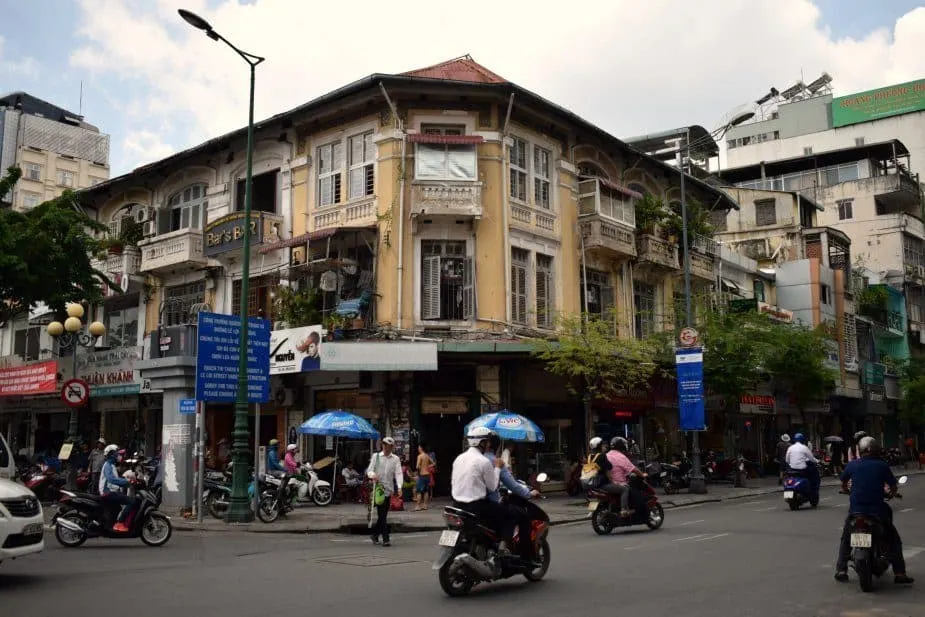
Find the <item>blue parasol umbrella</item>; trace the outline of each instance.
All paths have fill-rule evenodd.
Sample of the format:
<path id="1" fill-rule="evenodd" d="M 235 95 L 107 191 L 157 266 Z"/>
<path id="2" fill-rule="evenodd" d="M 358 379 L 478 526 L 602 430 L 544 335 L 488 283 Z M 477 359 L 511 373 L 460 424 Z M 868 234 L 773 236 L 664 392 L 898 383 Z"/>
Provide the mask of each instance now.
<path id="1" fill-rule="evenodd" d="M 304 434 L 309 434 L 360 439 L 378 439 L 380 434 L 367 420 L 356 415 L 342 410 L 335 410 L 321 413 L 314 416 L 300 425 L 299 431 Z"/>
<path id="2" fill-rule="evenodd" d="M 524 416 L 505 410 L 495 413 L 485 414 L 475 419 L 464 428 L 464 433 L 468 433 L 471 428 L 484 427 L 494 431 L 500 437 L 505 440 L 524 442 L 545 442 L 543 431 L 533 422 Z"/>

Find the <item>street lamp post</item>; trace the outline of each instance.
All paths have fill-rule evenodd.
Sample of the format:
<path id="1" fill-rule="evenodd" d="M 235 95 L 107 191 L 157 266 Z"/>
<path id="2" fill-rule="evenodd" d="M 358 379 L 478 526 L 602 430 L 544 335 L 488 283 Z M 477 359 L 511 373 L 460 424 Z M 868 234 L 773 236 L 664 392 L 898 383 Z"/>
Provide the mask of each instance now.
<path id="1" fill-rule="evenodd" d="M 57 320 L 49 323 L 46 329 L 49 335 L 58 342 L 58 352 L 59 358 L 62 351 L 72 350 L 72 378 L 77 378 L 77 352 L 79 347 L 93 348 L 99 338 L 105 334 L 106 329 L 103 323 L 96 321 L 89 324 L 86 331 L 83 331 L 83 325 L 84 307 L 76 302 L 66 306 L 67 316 L 63 324 Z M 68 442 L 75 443 L 78 429 L 78 413 L 76 408 L 71 408 L 69 417 Z M 73 489 L 76 481 L 76 470 L 69 463 L 68 468 L 68 486 Z"/>
<path id="2" fill-rule="evenodd" d="M 223 42 L 249 64 L 250 73 L 249 109 L 247 135 L 243 251 L 240 319 L 239 360 L 232 457 L 233 465 L 232 493 L 227 516 L 227 522 L 246 522 L 252 519 L 247 487 L 249 476 L 249 456 L 247 451 L 249 434 L 248 425 L 249 405 L 247 387 L 248 310 L 251 233 L 252 191 L 252 165 L 253 157 L 255 68 L 266 59 L 241 50 L 215 31 L 206 20 L 187 10 L 179 9 L 178 13 L 188 24 L 203 31 L 212 40 Z"/>

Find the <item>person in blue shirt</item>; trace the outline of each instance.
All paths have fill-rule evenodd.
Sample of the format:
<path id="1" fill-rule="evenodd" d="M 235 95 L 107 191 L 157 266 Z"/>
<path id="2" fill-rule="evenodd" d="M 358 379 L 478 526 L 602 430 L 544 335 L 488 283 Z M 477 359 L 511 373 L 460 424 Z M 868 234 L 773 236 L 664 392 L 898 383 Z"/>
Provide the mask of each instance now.
<path id="1" fill-rule="evenodd" d="M 505 509 L 507 516 L 515 520 L 518 536 L 521 540 L 519 544 L 522 559 L 527 562 L 533 561 L 534 557 L 533 543 L 529 541 L 531 530 L 531 519 L 523 509 L 510 504 L 501 504 L 500 490 L 488 492 L 487 498 L 491 501 L 498 503 Z M 514 494 L 524 499 L 529 499 L 539 495 L 538 491 L 530 489 L 516 480 L 511 473 L 508 467 L 504 465 L 500 472 L 499 484 Z M 489 449 L 485 452 L 485 456 L 494 464 L 501 445 L 500 437 L 492 432 L 490 439 Z"/>
<path id="2" fill-rule="evenodd" d="M 286 472 L 285 466 L 280 462 L 279 455 L 279 441 L 276 439 L 271 439 L 268 445 L 266 456 L 266 473 L 277 472 Z"/>
<path id="3" fill-rule="evenodd" d="M 850 551 L 851 515 L 862 514 L 877 517 L 882 523 L 884 531 L 890 541 L 890 549 L 888 557 L 894 573 L 894 584 L 911 584 L 914 580 L 907 576 L 900 537 L 892 521 L 892 509 L 884 502 L 884 488 L 889 487 L 890 493 L 895 494 L 898 484 L 896 479 L 886 462 L 879 457 L 879 443 L 871 437 L 867 436 L 860 440 L 858 447 L 861 458 L 855 459 L 848 463 L 840 477 L 843 491 L 848 491 L 850 481 L 850 497 L 849 514 L 843 528 L 835 571 L 835 580 L 842 582 L 848 581 L 847 564 Z"/>
<path id="4" fill-rule="evenodd" d="M 122 492 L 123 488 L 130 485 L 130 481 L 119 476 L 116 466 L 119 448 L 114 443 L 104 449 L 105 461 L 102 468 L 99 490 L 102 500 L 106 502 L 123 504 L 112 530 L 119 532 L 126 532 L 130 530 L 125 522 L 129 515 L 137 504 L 137 500 Z"/>

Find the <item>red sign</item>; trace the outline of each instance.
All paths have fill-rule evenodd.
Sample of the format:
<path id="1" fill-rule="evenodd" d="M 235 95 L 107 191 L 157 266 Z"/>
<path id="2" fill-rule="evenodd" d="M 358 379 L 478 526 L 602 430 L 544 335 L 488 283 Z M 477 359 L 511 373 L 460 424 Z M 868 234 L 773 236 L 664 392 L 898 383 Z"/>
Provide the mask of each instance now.
<path id="1" fill-rule="evenodd" d="M 19 367 L 0 369 L 0 396 L 16 396 L 52 393 L 57 392 L 57 362 L 55 360 L 35 363 Z"/>

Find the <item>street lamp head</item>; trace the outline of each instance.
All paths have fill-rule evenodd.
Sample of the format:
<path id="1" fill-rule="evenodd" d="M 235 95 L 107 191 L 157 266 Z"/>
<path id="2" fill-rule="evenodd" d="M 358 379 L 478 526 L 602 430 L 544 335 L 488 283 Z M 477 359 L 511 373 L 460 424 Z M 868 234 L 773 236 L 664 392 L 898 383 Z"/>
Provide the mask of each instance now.
<path id="1" fill-rule="evenodd" d="M 104 324 L 98 321 L 94 321 L 89 325 L 88 329 L 90 334 L 95 337 L 102 337 L 106 333 L 106 329 Z"/>
<path id="2" fill-rule="evenodd" d="M 48 324 L 46 329 L 49 335 L 55 338 L 61 336 L 64 332 L 64 326 L 61 322 L 57 321 L 53 321 Z"/>
<path id="3" fill-rule="evenodd" d="M 212 35 L 213 30 L 210 24 L 206 20 L 192 12 L 184 9 L 178 9 L 178 12 L 182 19 L 192 26 L 205 32 L 210 35 L 210 38 L 216 38 Z"/>
<path id="4" fill-rule="evenodd" d="M 67 332 L 72 333 L 76 333 L 81 329 L 82 325 L 81 321 L 78 317 L 72 316 L 66 319 L 64 323 L 64 328 Z"/>
<path id="5" fill-rule="evenodd" d="M 66 310 L 68 317 L 81 318 L 84 316 L 84 309 L 82 305 L 78 303 L 72 303 L 67 305 Z"/>

